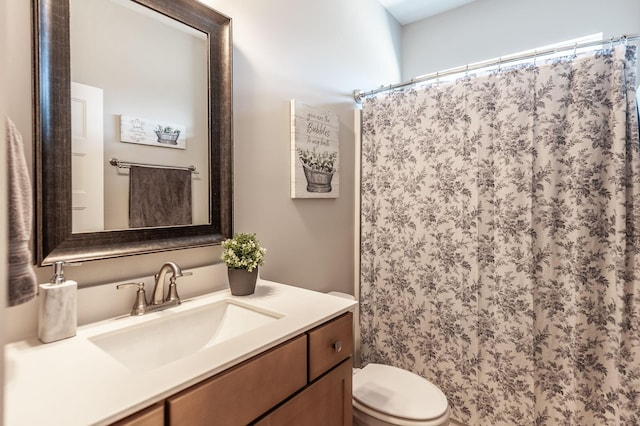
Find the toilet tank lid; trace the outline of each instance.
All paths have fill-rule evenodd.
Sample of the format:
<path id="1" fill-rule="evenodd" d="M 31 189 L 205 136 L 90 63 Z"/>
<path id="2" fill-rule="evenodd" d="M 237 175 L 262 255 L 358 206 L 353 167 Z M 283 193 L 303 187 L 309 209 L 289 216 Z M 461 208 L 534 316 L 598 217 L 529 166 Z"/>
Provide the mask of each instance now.
<path id="1" fill-rule="evenodd" d="M 353 397 L 359 402 L 376 411 L 395 417 L 399 417 L 412 420 L 428 420 L 437 418 L 445 414 L 448 408 L 446 396 L 440 389 L 429 381 L 409 371 L 391 366 L 372 363 L 366 366 L 359 372 L 353 376 Z"/>

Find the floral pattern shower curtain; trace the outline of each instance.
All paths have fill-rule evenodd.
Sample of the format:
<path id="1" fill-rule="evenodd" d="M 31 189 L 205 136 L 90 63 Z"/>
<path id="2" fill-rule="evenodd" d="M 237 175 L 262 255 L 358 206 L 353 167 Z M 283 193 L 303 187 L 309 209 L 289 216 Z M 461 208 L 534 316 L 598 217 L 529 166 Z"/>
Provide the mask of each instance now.
<path id="1" fill-rule="evenodd" d="M 448 397 L 453 417 L 470 425 L 640 425 L 640 160 L 635 92 L 636 48 L 620 46 L 610 49 L 504 69 L 483 75 L 466 76 L 456 82 L 402 90 L 365 99 L 362 110 L 361 301 L 362 361 L 391 364 L 418 373 L 439 386 Z"/>

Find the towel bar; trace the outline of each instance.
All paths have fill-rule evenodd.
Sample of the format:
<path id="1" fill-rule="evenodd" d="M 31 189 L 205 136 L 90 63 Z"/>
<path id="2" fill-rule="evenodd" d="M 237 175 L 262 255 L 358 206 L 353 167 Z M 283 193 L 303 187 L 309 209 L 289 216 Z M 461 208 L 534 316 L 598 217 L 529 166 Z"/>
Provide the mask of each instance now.
<path id="1" fill-rule="evenodd" d="M 188 166 L 174 166 L 154 164 L 143 163 L 129 162 L 125 162 L 121 161 L 116 158 L 111 158 L 109 162 L 110 164 L 119 168 L 129 168 L 132 166 L 146 167 L 155 168 L 161 168 L 183 170 L 188 170 L 192 172 L 192 174 L 200 174 L 196 169 L 196 167 L 192 165 Z"/>

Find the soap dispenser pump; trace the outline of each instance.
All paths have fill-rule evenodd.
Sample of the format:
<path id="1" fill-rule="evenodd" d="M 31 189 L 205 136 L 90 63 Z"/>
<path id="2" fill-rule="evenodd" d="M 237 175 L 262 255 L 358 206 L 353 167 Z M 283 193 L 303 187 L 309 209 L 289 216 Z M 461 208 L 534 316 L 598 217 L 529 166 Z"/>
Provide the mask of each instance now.
<path id="1" fill-rule="evenodd" d="M 38 337 L 42 342 L 48 343 L 75 336 L 77 327 L 77 282 L 70 280 L 66 280 L 64 276 L 64 267 L 66 263 L 62 261 L 56 261 L 53 266 L 53 275 L 49 283 L 39 285 L 39 298 Z"/>

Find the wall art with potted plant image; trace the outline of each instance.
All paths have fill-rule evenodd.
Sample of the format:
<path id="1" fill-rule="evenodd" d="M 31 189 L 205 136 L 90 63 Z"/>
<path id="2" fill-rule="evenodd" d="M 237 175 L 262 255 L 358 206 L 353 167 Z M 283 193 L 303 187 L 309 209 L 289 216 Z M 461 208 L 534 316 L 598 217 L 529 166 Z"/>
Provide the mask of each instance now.
<path id="1" fill-rule="evenodd" d="M 120 138 L 121 142 L 149 145 L 169 148 L 186 149 L 186 128 L 184 125 L 135 117 L 120 115 Z"/>
<path id="2" fill-rule="evenodd" d="M 339 194 L 339 118 L 336 113 L 307 105 L 291 99 L 291 198 L 337 198 Z"/>

